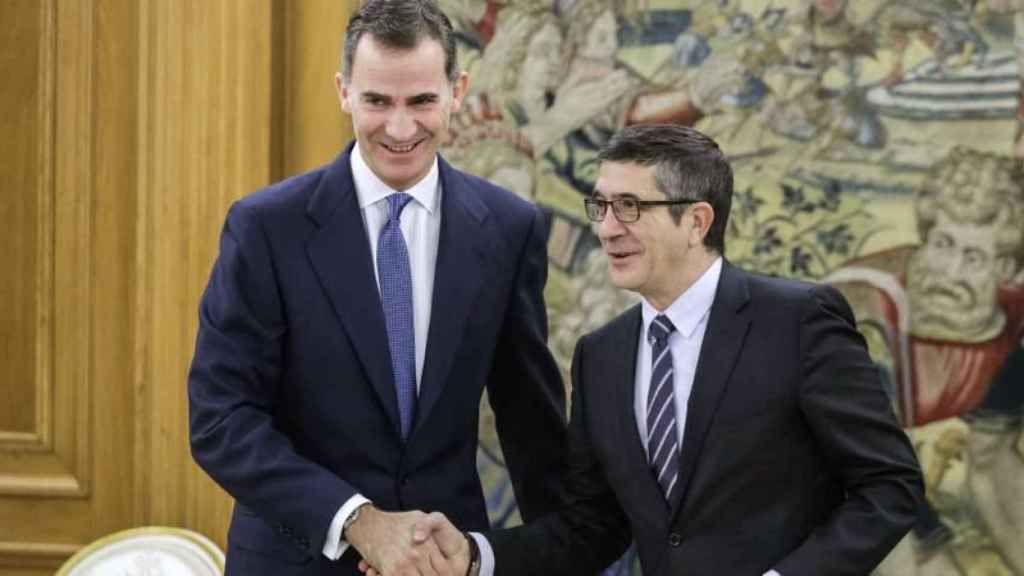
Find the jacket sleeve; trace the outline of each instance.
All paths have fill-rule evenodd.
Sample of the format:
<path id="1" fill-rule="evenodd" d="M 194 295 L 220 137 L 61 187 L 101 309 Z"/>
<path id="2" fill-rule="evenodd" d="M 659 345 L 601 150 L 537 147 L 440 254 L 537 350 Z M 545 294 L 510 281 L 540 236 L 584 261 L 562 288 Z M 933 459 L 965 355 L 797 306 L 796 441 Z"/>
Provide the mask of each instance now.
<path id="1" fill-rule="evenodd" d="M 566 478 L 567 502 L 558 512 L 518 527 L 491 532 L 486 535 L 494 551 L 496 576 L 527 576 L 541 574 L 549 576 L 591 575 L 601 571 L 621 556 L 628 546 L 631 538 L 628 520 L 607 480 L 604 470 L 591 444 L 587 414 L 586 385 L 581 378 L 585 337 L 577 343 L 572 366 L 572 413 L 569 431 L 568 471 Z"/>
<path id="2" fill-rule="evenodd" d="M 869 358 L 863 338 L 856 329 L 852 312 L 846 302 L 836 290 L 826 285 L 812 288 L 802 307 L 800 346 L 802 377 L 799 394 L 802 413 L 833 473 L 845 485 L 846 497 L 827 522 L 818 528 L 775 568 L 784 576 L 821 575 L 860 575 L 870 573 L 910 529 L 923 494 L 922 476 L 912 446 L 897 421 L 890 401 L 883 389 L 877 368 Z"/>
<path id="3" fill-rule="evenodd" d="M 282 372 L 282 343 L 287 327 L 268 241 L 255 211 L 237 203 L 230 210 L 220 239 L 220 252 L 200 304 L 196 349 L 188 378 L 188 389 L 191 451 L 197 463 L 234 498 L 311 553 L 321 549 L 332 517 L 355 490 L 338 476 L 297 453 L 290 438 L 277 429 L 273 418 Z"/>
<path id="4" fill-rule="evenodd" d="M 565 466 L 566 434 L 565 407 L 565 389 L 557 366 L 547 346 L 548 326 L 543 292 L 547 276 L 547 255 L 541 214 L 537 208 L 530 206 L 532 219 L 520 252 L 514 281 L 500 331 L 488 385 L 488 396 L 496 417 L 496 426 L 503 453 L 509 469 L 520 512 L 524 520 L 534 519 L 557 508 L 562 500 L 561 482 Z"/>

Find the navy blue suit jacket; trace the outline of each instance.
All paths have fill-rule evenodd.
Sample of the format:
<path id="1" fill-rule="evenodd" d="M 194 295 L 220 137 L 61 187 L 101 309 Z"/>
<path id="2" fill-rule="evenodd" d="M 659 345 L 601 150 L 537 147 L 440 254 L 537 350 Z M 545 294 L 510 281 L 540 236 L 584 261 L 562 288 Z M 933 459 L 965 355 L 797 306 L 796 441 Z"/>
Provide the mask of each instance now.
<path id="1" fill-rule="evenodd" d="M 417 410 L 409 439 L 402 443 L 383 314 L 370 249 L 350 169 L 350 147 L 331 164 L 253 193 L 231 206 L 221 237 L 220 252 L 201 302 L 196 350 L 189 376 L 190 438 L 193 457 L 237 501 L 229 532 L 228 574 L 269 575 L 355 574 L 356 552 L 351 550 L 335 563 L 321 555 L 330 521 L 345 501 L 359 492 L 383 509 L 441 511 L 463 528 L 479 530 L 488 527 L 485 502 L 476 467 L 479 403 L 486 385 L 519 505 L 525 518 L 537 517 L 557 505 L 566 444 L 564 387 L 546 344 L 547 319 L 542 295 L 547 267 L 543 219 L 535 206 L 485 181 L 460 172 L 439 159 L 442 216 L 430 326 Z"/>

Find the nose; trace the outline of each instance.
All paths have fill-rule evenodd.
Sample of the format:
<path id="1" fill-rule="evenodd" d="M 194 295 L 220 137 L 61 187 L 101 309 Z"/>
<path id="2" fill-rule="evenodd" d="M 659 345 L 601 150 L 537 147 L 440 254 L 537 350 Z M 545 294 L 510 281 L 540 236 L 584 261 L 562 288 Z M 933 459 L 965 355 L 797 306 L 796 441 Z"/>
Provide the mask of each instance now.
<path id="1" fill-rule="evenodd" d="M 936 258 L 931 261 L 931 272 L 948 279 L 962 276 L 964 270 L 965 260 L 960 250 L 950 250 L 943 254 L 941 258 Z"/>
<path id="2" fill-rule="evenodd" d="M 388 119 L 386 126 L 386 132 L 388 137 L 398 142 L 406 142 L 412 139 L 416 132 L 416 123 L 411 114 L 405 109 L 400 107 L 395 110 Z"/>
<path id="3" fill-rule="evenodd" d="M 956 250 L 952 256 L 949 263 L 949 271 L 956 276 L 962 276 L 967 272 L 968 264 L 968 259 L 963 252 L 964 251 Z"/>
<path id="4" fill-rule="evenodd" d="M 608 240 L 622 235 L 626 233 L 626 228 L 624 224 L 618 220 L 610 206 L 606 210 L 604 218 L 599 222 L 594 223 L 598 237 L 602 240 Z"/>

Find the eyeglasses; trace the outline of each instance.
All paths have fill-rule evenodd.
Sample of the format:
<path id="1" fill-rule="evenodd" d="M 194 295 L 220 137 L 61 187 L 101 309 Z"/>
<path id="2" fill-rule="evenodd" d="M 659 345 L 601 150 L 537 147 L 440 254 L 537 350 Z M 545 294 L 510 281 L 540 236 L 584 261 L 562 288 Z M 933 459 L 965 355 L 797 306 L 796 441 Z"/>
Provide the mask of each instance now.
<path id="1" fill-rule="evenodd" d="M 610 205 L 617 220 L 623 223 L 632 223 L 638 220 L 643 209 L 655 206 L 669 206 L 691 204 L 702 201 L 695 199 L 653 200 L 642 200 L 630 197 L 623 197 L 610 200 L 605 200 L 591 197 L 583 199 L 587 216 L 592 222 L 602 222 Z"/>

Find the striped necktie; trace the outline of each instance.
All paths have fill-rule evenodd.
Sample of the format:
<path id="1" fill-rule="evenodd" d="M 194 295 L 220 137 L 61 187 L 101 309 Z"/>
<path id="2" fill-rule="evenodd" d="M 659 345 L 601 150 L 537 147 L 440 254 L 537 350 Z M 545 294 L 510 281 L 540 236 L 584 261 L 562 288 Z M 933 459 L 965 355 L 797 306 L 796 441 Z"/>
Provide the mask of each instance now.
<path id="1" fill-rule="evenodd" d="M 670 502 L 677 481 L 679 465 L 679 454 L 674 393 L 674 384 L 672 356 L 667 339 L 676 328 L 665 315 L 659 315 L 651 322 L 648 332 L 648 339 L 652 348 L 652 362 L 651 379 L 647 402 L 647 424 L 648 431 L 647 444 L 650 463 L 664 494 L 666 501 Z"/>
<path id="2" fill-rule="evenodd" d="M 402 439 L 406 439 L 410 431 L 417 398 L 412 278 L 408 250 L 400 228 L 400 214 L 413 196 L 403 193 L 392 193 L 387 199 L 389 210 L 388 218 L 378 238 L 377 261 L 380 290 L 392 367 L 397 396 Z"/>

